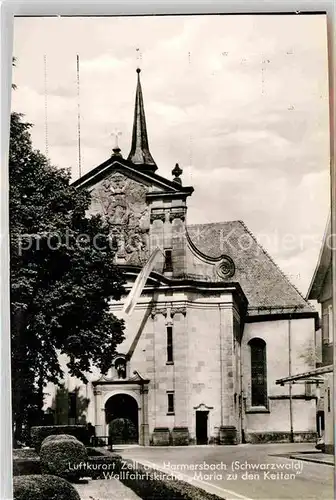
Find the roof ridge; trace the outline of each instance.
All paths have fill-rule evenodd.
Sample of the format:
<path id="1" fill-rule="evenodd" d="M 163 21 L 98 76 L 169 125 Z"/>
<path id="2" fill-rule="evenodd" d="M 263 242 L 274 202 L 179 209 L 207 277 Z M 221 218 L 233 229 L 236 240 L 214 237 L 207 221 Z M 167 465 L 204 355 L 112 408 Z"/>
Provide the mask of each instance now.
<path id="1" fill-rule="evenodd" d="M 210 226 L 211 225 L 215 226 L 215 225 L 231 223 L 237 222 L 241 222 L 240 220 L 236 219 L 232 220 L 228 220 L 219 222 L 211 222 L 199 223 L 187 224 L 188 227 L 204 225 Z"/>
<path id="2" fill-rule="evenodd" d="M 271 256 L 269 253 L 257 239 L 255 235 L 253 233 L 246 225 L 242 220 L 239 220 L 240 223 L 245 229 L 266 255 L 274 265 L 280 273 L 288 283 L 299 295 L 310 308 L 313 309 L 311 305 L 308 301 L 295 285 L 292 283 L 288 277 L 275 261 Z"/>

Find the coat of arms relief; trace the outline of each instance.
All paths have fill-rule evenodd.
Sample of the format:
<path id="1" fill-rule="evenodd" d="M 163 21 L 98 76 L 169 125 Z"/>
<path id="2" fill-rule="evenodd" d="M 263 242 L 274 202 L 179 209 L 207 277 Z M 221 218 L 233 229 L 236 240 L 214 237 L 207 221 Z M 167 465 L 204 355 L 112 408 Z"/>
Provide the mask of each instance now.
<path id="1" fill-rule="evenodd" d="M 95 207 L 95 211 L 99 211 L 108 223 L 110 227 L 111 235 L 111 244 L 116 250 L 116 263 L 120 263 L 137 265 L 142 264 L 148 259 L 149 245 L 150 211 L 146 201 L 146 195 L 148 188 L 140 183 L 127 177 L 119 172 L 114 172 L 111 176 L 107 177 L 104 181 L 93 189 L 91 193 L 92 199 L 92 203 Z"/>

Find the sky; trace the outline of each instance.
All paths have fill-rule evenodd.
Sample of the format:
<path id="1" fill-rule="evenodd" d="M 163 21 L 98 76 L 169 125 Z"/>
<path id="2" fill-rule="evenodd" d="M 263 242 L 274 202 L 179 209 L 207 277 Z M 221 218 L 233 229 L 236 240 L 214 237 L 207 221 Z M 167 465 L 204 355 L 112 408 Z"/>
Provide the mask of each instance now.
<path id="1" fill-rule="evenodd" d="M 158 167 L 157 173 L 170 179 L 176 161 L 183 170 L 183 185 L 193 185 L 195 190 L 188 203 L 187 224 L 243 220 L 282 269 L 303 294 L 307 292 L 317 261 L 329 210 L 329 154 L 328 75 L 326 20 L 324 15 L 283 15 L 201 16 L 70 18 L 15 18 L 14 55 L 17 59 L 12 78 L 18 89 L 13 92 L 12 109 L 25 114 L 25 119 L 33 124 L 32 137 L 34 147 L 46 153 L 54 165 L 71 168 L 73 179 L 78 178 L 78 103 L 80 107 L 82 173 L 87 172 L 110 157 L 114 143 L 113 132 L 120 131 L 119 144 L 123 157 L 130 151 L 136 81 L 136 68 L 140 66 L 150 151 Z M 79 54 L 80 87 L 78 100 L 76 63 Z"/>

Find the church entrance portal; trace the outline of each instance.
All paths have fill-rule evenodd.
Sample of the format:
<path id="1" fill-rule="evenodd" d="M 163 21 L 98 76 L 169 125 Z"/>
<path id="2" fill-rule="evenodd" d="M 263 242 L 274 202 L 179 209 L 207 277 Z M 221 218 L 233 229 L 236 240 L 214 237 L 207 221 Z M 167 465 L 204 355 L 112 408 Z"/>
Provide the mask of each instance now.
<path id="1" fill-rule="evenodd" d="M 106 422 L 108 425 L 108 432 L 113 444 L 131 444 L 138 443 L 139 438 L 138 423 L 138 405 L 136 401 L 132 396 L 125 394 L 116 394 L 108 399 L 105 405 L 105 410 Z"/>
<path id="2" fill-rule="evenodd" d="M 208 416 L 209 412 L 207 411 L 196 411 L 196 440 L 197 444 L 208 444 Z"/>

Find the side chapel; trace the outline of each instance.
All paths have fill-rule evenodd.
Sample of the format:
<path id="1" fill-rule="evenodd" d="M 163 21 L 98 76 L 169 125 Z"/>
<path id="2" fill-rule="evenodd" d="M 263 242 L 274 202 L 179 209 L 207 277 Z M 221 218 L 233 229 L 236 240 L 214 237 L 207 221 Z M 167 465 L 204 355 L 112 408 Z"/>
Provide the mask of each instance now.
<path id="1" fill-rule="evenodd" d="M 187 224 L 187 204 L 195 189 L 183 185 L 181 168 L 176 163 L 170 180 L 162 177 L 149 149 L 140 74 L 137 68 L 137 81 L 131 150 L 127 158 L 123 157 L 117 143 L 110 158 L 75 181 L 74 186 L 89 189 L 92 195 L 91 213 L 101 213 L 110 224 L 112 242 L 116 249 L 116 262 L 126 273 L 129 292 L 138 273 L 157 246 L 162 250 L 134 311 L 126 321 L 125 338 L 111 364 L 110 372 L 104 377 L 95 369 L 88 384 L 68 378 L 67 387 L 70 392 L 79 386 L 79 394 L 87 398 L 86 420 L 95 426 L 96 436 L 108 436 L 110 423 L 117 418 L 126 418 L 132 421 L 137 431 L 137 442 L 142 445 L 234 444 L 244 442 L 281 442 L 315 440 L 315 414 L 316 398 L 311 386 L 300 384 L 282 387 L 274 383 L 278 378 L 314 369 L 314 335 L 317 324 L 317 313 L 286 277 L 242 221 L 226 221 L 207 224 Z M 122 301 L 111 303 L 111 310 L 118 316 L 124 306 Z"/>

